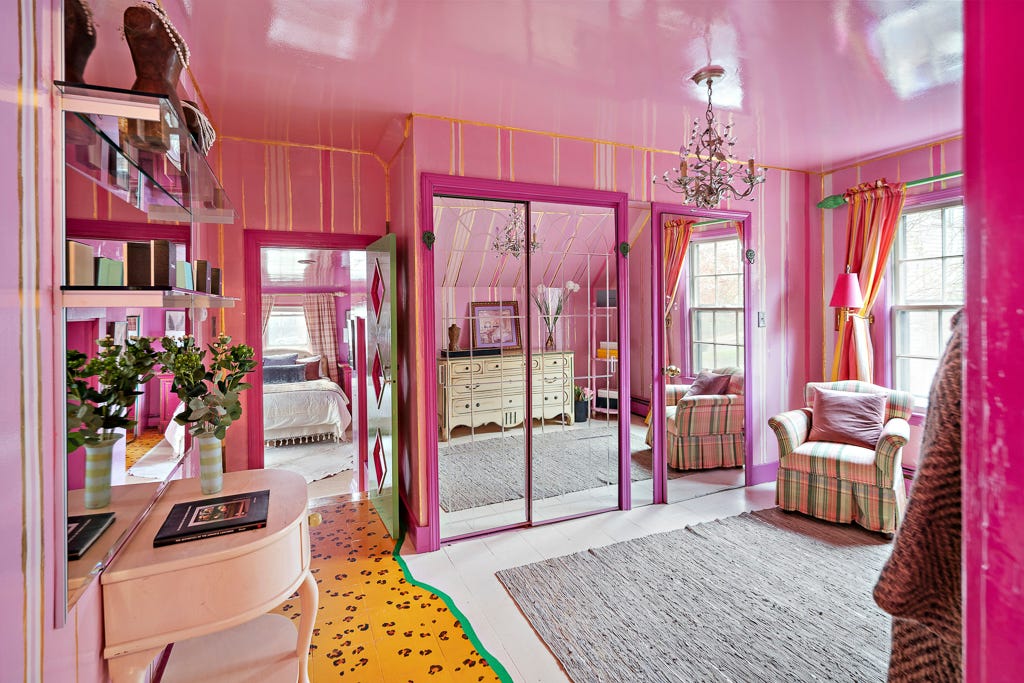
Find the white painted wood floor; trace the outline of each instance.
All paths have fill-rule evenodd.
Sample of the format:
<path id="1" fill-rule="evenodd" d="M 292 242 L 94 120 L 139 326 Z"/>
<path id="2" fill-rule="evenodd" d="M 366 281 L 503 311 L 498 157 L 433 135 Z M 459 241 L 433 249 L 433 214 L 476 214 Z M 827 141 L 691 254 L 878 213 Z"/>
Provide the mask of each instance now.
<path id="1" fill-rule="evenodd" d="M 569 680 L 543 642 L 535 633 L 495 575 L 500 570 L 651 534 L 673 530 L 689 525 L 774 506 L 775 486 L 773 482 L 753 487 L 728 490 L 674 504 L 643 507 L 629 511 L 617 511 L 545 526 L 506 532 L 489 537 L 458 542 L 443 547 L 437 552 L 418 555 L 402 553 L 414 577 L 448 594 L 466 617 L 488 651 L 500 660 L 515 682 L 555 683 Z"/>

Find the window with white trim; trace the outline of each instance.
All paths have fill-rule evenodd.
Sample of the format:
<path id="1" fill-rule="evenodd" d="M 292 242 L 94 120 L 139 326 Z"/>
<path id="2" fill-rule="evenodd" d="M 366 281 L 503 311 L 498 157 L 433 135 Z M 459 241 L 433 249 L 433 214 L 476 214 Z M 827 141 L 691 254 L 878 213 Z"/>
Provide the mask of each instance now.
<path id="1" fill-rule="evenodd" d="M 287 349 L 311 351 L 311 346 L 304 311 L 301 305 L 275 305 L 271 312 L 264 335 L 263 344 L 264 349 L 286 348 Z"/>
<path id="2" fill-rule="evenodd" d="M 954 205 L 908 210 L 902 216 L 894 250 L 892 266 L 893 295 L 891 308 L 893 341 L 892 372 L 894 387 L 912 393 L 916 407 L 926 406 L 931 383 L 951 332 L 950 320 L 964 303 L 964 208 L 961 201 Z"/>
<path id="3" fill-rule="evenodd" d="M 693 241 L 689 249 L 689 318 L 691 373 L 696 374 L 699 370 L 731 366 L 742 367 L 744 360 L 743 290 L 740 239 L 733 238 Z"/>

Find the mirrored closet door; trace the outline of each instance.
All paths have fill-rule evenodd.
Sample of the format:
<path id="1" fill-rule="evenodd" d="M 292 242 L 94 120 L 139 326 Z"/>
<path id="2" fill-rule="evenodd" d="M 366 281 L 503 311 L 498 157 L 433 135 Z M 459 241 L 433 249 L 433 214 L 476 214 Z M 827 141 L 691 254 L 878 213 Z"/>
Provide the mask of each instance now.
<path id="1" fill-rule="evenodd" d="M 665 416 L 651 428 L 661 430 L 667 465 L 667 503 L 680 502 L 728 488 L 743 486 L 746 451 L 746 362 L 746 279 L 744 237 L 746 222 L 742 213 L 734 218 L 726 212 L 690 212 L 657 210 L 655 214 L 663 245 L 662 271 L 664 304 L 662 360 L 664 384 L 661 400 Z"/>
<path id="2" fill-rule="evenodd" d="M 619 507 L 619 388 L 616 235 L 616 209 L 593 206 L 434 196 L 434 241 L 433 247 L 437 349 L 438 471 L 440 537 L 448 539 Z"/>

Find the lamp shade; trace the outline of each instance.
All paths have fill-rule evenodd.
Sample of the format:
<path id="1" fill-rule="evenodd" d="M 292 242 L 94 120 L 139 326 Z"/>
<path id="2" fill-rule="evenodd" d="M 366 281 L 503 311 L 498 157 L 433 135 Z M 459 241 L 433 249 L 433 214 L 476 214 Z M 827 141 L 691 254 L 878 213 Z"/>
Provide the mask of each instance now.
<path id="1" fill-rule="evenodd" d="M 861 308 L 863 305 L 863 298 L 861 292 L 858 278 L 856 273 L 843 273 L 838 275 L 834 290 L 829 305 L 830 307 L 841 308 Z"/>

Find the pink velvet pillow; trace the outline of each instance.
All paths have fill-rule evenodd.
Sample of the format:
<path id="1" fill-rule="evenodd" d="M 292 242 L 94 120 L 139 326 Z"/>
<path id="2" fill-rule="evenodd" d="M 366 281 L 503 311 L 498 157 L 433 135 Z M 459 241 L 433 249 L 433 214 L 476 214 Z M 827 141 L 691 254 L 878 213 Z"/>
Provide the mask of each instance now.
<path id="1" fill-rule="evenodd" d="M 305 371 L 305 380 L 310 381 L 315 380 L 320 378 L 321 368 L 320 366 L 321 356 L 319 355 L 309 357 L 300 359 L 299 358 L 298 363 L 304 365 Z"/>
<path id="2" fill-rule="evenodd" d="M 816 388 L 813 406 L 812 423 L 808 441 L 842 443 L 871 449 L 875 448 L 882 432 L 887 395 L 838 391 Z"/>
<path id="3" fill-rule="evenodd" d="M 708 371 L 701 371 L 686 394 L 687 396 L 700 395 L 720 395 L 725 394 L 728 389 L 730 380 L 730 375 L 720 375 L 712 373 Z"/>

